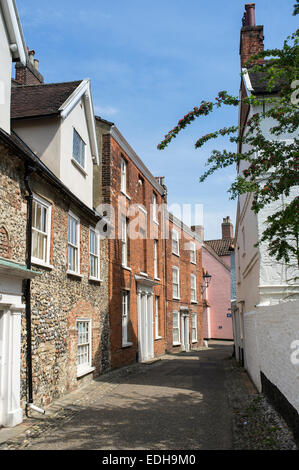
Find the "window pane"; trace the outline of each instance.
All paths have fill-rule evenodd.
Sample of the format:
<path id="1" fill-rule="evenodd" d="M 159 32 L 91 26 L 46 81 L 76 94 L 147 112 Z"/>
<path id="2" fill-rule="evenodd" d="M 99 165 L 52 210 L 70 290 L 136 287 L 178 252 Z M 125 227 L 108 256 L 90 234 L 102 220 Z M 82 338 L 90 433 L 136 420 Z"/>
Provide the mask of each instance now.
<path id="1" fill-rule="evenodd" d="M 73 157 L 84 169 L 85 163 L 85 145 L 83 141 L 77 132 L 74 129 L 73 140 Z"/>

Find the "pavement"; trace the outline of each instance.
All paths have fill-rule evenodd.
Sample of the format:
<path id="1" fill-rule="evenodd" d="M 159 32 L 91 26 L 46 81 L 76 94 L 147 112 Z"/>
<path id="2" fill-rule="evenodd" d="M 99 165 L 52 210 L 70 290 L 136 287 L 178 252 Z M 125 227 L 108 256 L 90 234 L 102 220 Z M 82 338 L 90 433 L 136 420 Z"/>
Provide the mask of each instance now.
<path id="1" fill-rule="evenodd" d="M 233 449 L 232 410 L 228 395 L 226 368 L 233 351 L 231 342 L 210 342 L 208 349 L 164 356 L 159 361 L 149 364 L 138 364 L 103 376 L 85 388 L 68 395 L 52 405 L 47 411 L 46 416 L 28 420 L 13 430 L 0 429 L 0 449 L 57 450 L 216 450 Z"/>

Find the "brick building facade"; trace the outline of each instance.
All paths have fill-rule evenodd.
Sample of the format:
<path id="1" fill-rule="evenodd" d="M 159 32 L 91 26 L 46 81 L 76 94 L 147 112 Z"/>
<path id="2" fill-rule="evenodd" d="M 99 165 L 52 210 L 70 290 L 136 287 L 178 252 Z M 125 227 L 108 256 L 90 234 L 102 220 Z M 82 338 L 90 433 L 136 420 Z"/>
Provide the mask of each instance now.
<path id="1" fill-rule="evenodd" d="M 97 117 L 97 130 L 99 147 L 102 147 L 102 166 L 95 177 L 94 186 L 96 205 L 103 204 L 100 211 L 111 210 L 110 219 L 113 226 L 109 241 L 109 293 L 111 341 L 111 364 L 113 368 L 137 361 L 146 361 L 165 353 L 165 252 L 163 235 L 166 188 L 161 185 L 158 179 L 154 178 L 115 126 Z"/>
<path id="2" fill-rule="evenodd" d="M 166 251 L 167 307 L 166 311 L 167 325 L 167 351 L 173 352 L 186 351 L 197 348 L 203 345 L 203 310 L 201 286 L 202 286 L 202 256 L 201 241 L 198 235 L 174 216 L 168 212 L 169 232 L 169 238 L 166 244 Z"/>

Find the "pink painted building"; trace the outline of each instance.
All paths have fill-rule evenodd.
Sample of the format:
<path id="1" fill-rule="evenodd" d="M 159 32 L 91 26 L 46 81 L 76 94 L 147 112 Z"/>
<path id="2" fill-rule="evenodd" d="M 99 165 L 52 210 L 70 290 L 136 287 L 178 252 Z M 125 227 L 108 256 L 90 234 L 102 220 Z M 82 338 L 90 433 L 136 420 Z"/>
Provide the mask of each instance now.
<path id="1" fill-rule="evenodd" d="M 203 269 L 212 276 L 208 287 L 204 291 L 203 295 L 205 300 L 204 317 L 204 339 L 233 340 L 233 330 L 231 312 L 231 253 L 230 249 L 234 242 L 233 233 L 233 226 L 229 217 L 223 219 L 222 228 L 222 239 L 204 241 L 203 248 Z"/>

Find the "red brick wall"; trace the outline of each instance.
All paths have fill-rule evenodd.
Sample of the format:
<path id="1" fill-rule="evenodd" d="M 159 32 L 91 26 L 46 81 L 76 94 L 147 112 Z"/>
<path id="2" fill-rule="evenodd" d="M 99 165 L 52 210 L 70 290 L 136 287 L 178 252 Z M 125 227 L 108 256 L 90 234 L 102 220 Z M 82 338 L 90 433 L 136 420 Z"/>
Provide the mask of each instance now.
<path id="1" fill-rule="evenodd" d="M 264 50 L 264 43 L 263 26 L 246 26 L 241 29 L 241 42 L 240 47 L 241 65 L 242 68 L 246 62 L 251 58 L 251 56 L 256 54 Z M 255 63 L 263 63 L 264 59 L 260 59 Z"/>
<path id="2" fill-rule="evenodd" d="M 109 240 L 109 295 L 111 335 L 110 339 L 111 349 L 111 365 L 113 369 L 136 361 L 138 353 L 138 330 L 137 289 L 135 277 L 145 270 L 150 278 L 154 279 L 154 239 L 138 240 L 128 240 L 129 251 L 128 265 L 131 270 L 124 269 L 121 265 L 121 242 L 118 238 Z M 121 177 L 120 166 L 122 157 L 127 160 L 127 194 L 129 198 L 123 196 L 124 210 L 135 204 L 143 205 L 147 211 L 147 223 L 148 235 L 150 231 L 150 207 L 152 203 L 154 190 L 157 196 L 157 205 L 164 204 L 163 198 L 154 188 L 150 181 L 140 171 L 120 146 L 110 135 L 106 134 L 102 138 L 103 143 L 102 162 L 102 181 L 103 203 L 111 203 L 115 211 L 115 230 L 118 231 L 119 218 L 118 209 L 119 196 L 121 196 Z M 159 244 L 159 257 L 158 268 L 160 281 L 158 285 L 153 287 L 154 299 L 157 294 L 160 298 L 160 327 L 162 339 L 155 340 L 154 345 L 155 356 L 159 356 L 165 352 L 165 335 L 164 314 L 165 310 L 164 261 L 165 256 L 162 237 L 162 221 L 160 217 L 160 225 L 152 224 L 153 237 L 157 239 Z M 131 341 L 133 345 L 126 348 L 122 348 L 122 290 L 130 290 Z M 128 215 L 129 224 L 134 219 L 135 215 Z M 138 183 L 141 175 L 143 182 L 143 189 Z M 144 265 L 146 257 L 146 267 Z"/>
<path id="3" fill-rule="evenodd" d="M 179 352 L 182 346 L 173 346 L 173 312 L 180 312 L 181 307 L 187 307 L 190 312 L 197 314 L 197 343 L 192 343 L 192 318 L 189 314 L 190 342 L 190 348 L 196 348 L 203 345 L 203 309 L 201 289 L 202 279 L 202 251 L 200 243 L 195 240 L 186 232 L 171 221 L 169 221 L 169 228 L 170 236 L 166 246 L 167 258 L 167 346 L 167 350 L 173 352 Z M 173 266 L 179 267 L 180 271 L 180 300 L 173 299 L 172 270 Z M 179 247 L 179 257 L 172 253 L 172 243 L 171 232 L 172 228 L 180 234 Z M 191 303 L 191 274 L 196 275 L 196 279 L 197 303 Z M 196 242 L 196 264 L 190 263 L 190 251 L 188 248 L 190 241 Z"/>

